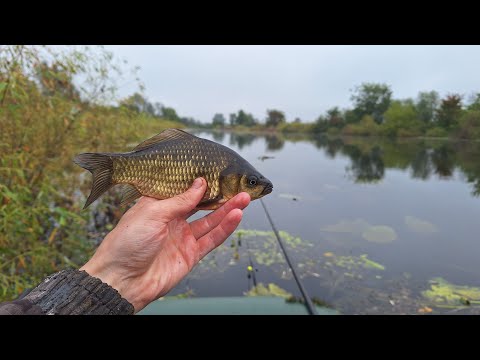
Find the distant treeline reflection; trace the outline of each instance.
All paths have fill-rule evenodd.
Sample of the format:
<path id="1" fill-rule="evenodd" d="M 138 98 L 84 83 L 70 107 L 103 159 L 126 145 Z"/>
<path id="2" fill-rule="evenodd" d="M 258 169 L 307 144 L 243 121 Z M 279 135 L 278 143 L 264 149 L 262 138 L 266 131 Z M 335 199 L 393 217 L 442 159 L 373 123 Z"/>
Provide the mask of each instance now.
<path id="1" fill-rule="evenodd" d="M 219 142 L 229 135 L 229 144 L 237 146 L 241 149 L 251 144 L 256 140 L 265 139 L 266 151 L 272 152 L 281 150 L 287 142 L 293 142 L 304 141 L 312 143 L 319 149 L 323 150 L 328 157 L 347 156 L 352 163 L 345 169 L 354 182 L 365 183 L 377 182 L 383 179 L 386 169 L 401 169 L 409 172 L 412 178 L 427 180 L 433 177 L 445 179 L 451 178 L 457 170 L 464 180 L 472 185 L 472 194 L 476 196 L 480 195 L 480 146 L 480 142 L 470 141 L 455 141 L 424 139 L 397 139 L 350 137 L 338 137 L 297 135 L 279 135 L 273 134 L 255 135 L 247 133 L 234 133 L 214 132 L 214 139 Z"/>

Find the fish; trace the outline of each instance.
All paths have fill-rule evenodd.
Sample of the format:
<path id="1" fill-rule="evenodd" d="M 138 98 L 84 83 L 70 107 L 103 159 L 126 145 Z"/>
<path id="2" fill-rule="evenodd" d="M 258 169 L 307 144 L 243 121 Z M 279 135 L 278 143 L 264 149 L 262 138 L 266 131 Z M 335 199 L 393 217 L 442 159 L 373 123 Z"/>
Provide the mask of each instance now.
<path id="1" fill-rule="evenodd" d="M 235 151 L 218 143 L 192 135 L 182 130 L 172 128 L 164 131 L 142 142 L 129 152 L 121 153 L 83 153 L 75 156 L 74 163 L 91 172 L 93 177 L 91 192 L 85 203 L 84 209 L 98 199 L 101 195 L 114 186 L 123 184 L 124 188 L 122 194 L 121 206 L 127 205 L 142 196 L 147 196 L 162 200 L 170 198 L 182 193 L 189 189 L 196 178 L 203 177 L 207 183 L 207 190 L 195 210 L 214 210 L 239 193 L 246 192 L 250 195 L 251 200 L 255 200 L 273 192 L 273 184 Z"/>

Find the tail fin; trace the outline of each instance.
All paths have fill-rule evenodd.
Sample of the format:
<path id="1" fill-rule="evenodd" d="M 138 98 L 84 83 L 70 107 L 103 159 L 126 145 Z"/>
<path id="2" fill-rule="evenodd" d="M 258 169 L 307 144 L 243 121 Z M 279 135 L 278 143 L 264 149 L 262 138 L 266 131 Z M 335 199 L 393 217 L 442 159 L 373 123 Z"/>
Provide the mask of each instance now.
<path id="1" fill-rule="evenodd" d="M 74 162 L 78 165 L 92 173 L 93 177 L 91 192 L 85 204 L 84 209 L 86 208 L 100 196 L 114 185 L 112 181 L 113 169 L 113 161 L 110 155 L 98 153 L 83 153 L 78 155 L 74 158 Z"/>

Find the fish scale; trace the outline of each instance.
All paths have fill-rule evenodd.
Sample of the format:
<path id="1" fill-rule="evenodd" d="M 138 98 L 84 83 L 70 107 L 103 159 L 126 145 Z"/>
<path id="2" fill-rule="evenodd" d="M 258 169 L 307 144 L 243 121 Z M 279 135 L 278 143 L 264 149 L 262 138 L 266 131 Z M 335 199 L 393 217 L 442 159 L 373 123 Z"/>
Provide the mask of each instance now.
<path id="1" fill-rule="evenodd" d="M 169 198 L 186 191 L 196 177 L 204 177 L 207 182 L 207 190 L 204 196 L 204 200 L 212 200 L 220 196 L 219 175 L 227 166 L 228 162 L 226 157 L 219 151 L 215 151 L 212 146 L 205 146 L 201 147 L 194 143 L 186 143 L 181 146 L 177 145 L 166 149 L 157 149 L 148 154 L 139 153 L 122 156 L 112 157 L 114 170 L 112 179 L 114 183 L 128 183 L 134 185 L 144 195 L 160 198 Z M 205 161 L 214 156 L 215 160 Z"/>
<path id="2" fill-rule="evenodd" d="M 207 183 L 207 188 L 203 198 L 197 209 L 216 209 L 226 201 L 242 191 L 247 192 L 252 200 L 259 198 L 271 192 L 273 187 L 270 181 L 264 177 L 245 160 L 232 150 L 224 146 L 208 140 L 199 138 L 177 129 L 169 129 L 139 144 L 133 151 L 125 153 L 86 153 L 77 155 L 74 160 L 77 164 L 90 171 L 93 175 L 93 183 L 91 192 L 84 207 L 89 205 L 110 188 L 118 184 L 127 184 L 123 195 L 122 204 L 126 204 L 143 195 L 161 199 L 166 199 L 185 192 L 197 177 L 203 177 Z"/>

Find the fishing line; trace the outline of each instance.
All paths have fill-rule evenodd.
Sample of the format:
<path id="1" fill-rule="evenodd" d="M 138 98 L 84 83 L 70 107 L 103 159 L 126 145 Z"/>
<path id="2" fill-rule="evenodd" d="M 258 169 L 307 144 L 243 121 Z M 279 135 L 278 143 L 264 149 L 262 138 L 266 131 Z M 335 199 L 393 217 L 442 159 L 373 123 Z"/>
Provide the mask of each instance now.
<path id="1" fill-rule="evenodd" d="M 273 221 L 267 209 L 265 204 L 261 198 L 260 201 L 264 209 L 266 215 L 269 221 L 273 231 L 276 237 L 281 248 L 288 265 L 290 268 L 297 284 L 304 299 L 305 305 L 310 315 L 318 315 L 314 306 L 306 290 L 300 280 L 287 253 L 286 249 L 281 238 L 277 229 L 275 226 Z"/>

